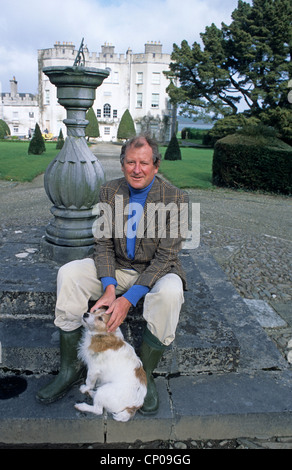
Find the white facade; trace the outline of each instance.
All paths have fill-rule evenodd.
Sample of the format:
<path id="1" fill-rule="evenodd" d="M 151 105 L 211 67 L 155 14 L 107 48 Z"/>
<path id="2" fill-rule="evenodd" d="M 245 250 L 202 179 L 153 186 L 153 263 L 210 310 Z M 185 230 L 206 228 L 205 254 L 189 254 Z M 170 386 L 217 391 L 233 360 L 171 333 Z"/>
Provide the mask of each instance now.
<path id="1" fill-rule="evenodd" d="M 166 89 L 169 83 L 162 71 L 168 70 L 171 55 L 162 53 L 162 44 L 153 42 L 145 45 L 144 53 L 133 54 L 131 48 L 124 54 L 116 54 L 112 45 L 104 44 L 99 55 L 95 52 L 90 54 L 86 46 L 84 50 L 85 66 L 110 70 L 110 75 L 96 91 L 96 97 L 93 107 L 99 123 L 100 135 L 100 140 L 107 141 L 116 141 L 118 126 L 123 113 L 128 109 L 134 121 L 137 133 L 148 130 L 160 140 L 169 140 L 172 114 Z M 65 137 L 66 128 L 63 122 L 66 116 L 66 111 L 57 101 L 55 86 L 51 84 L 48 78 L 42 71 L 43 67 L 73 65 L 77 52 L 73 43 L 57 43 L 50 49 L 38 50 L 39 98 L 39 124 L 42 131 L 47 130 L 57 136 L 61 128 Z"/>
<path id="2" fill-rule="evenodd" d="M 14 76 L 10 83 L 10 93 L 0 93 L 1 98 L 0 119 L 3 119 L 8 124 L 12 136 L 23 137 L 28 137 L 33 134 L 36 122 L 39 122 L 39 106 L 37 96 L 31 95 L 33 94 L 18 93 L 17 88 L 17 82 Z"/>

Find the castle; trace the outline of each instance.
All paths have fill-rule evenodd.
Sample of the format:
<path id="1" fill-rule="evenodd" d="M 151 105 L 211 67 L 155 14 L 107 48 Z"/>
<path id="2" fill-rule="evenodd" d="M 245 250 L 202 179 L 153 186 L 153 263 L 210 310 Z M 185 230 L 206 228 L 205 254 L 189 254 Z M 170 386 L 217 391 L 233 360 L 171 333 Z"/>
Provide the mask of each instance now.
<path id="1" fill-rule="evenodd" d="M 94 52 L 90 53 L 86 45 L 83 50 L 85 58 L 85 66 L 109 70 L 109 76 L 96 91 L 96 97 L 93 108 L 99 122 L 100 140 L 105 141 L 115 141 L 120 120 L 125 110 L 128 109 L 134 121 L 137 133 L 147 131 L 160 140 L 170 140 L 174 111 L 171 107 L 166 91 L 169 81 L 162 72 L 169 69 L 170 55 L 162 52 L 162 44 L 154 42 L 148 42 L 143 53 L 134 54 L 130 48 L 123 54 L 117 54 L 113 45 L 106 43 L 101 46 L 101 53 Z M 56 87 L 50 83 L 49 79 L 42 71 L 43 67 L 73 65 L 77 52 L 73 43 L 67 42 L 56 42 L 53 48 L 38 50 L 38 95 L 24 94 L 17 94 L 17 83 L 14 77 L 10 82 L 11 86 L 11 93 L 2 93 L 2 108 L 0 112 L 0 117 L 6 121 L 10 128 L 12 135 L 27 136 L 33 131 L 36 121 L 40 126 L 42 132 L 46 131 L 58 137 L 60 129 L 66 136 L 66 128 L 63 121 L 66 117 L 66 111 L 57 101 Z"/>

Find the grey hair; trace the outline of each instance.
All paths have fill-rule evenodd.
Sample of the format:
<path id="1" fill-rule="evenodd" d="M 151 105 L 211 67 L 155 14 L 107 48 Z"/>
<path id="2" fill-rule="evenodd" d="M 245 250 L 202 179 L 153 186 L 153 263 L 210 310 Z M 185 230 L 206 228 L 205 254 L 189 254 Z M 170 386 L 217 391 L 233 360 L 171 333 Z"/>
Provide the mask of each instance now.
<path id="1" fill-rule="evenodd" d="M 142 134 L 134 137 L 125 142 L 122 147 L 120 157 L 120 162 L 123 167 L 125 157 L 127 152 L 130 147 L 139 148 L 143 147 L 145 145 L 145 141 L 151 147 L 152 151 L 153 163 L 155 167 L 159 167 L 160 162 L 161 158 L 161 154 L 159 152 L 158 145 L 155 139 L 154 139 L 147 134 Z"/>

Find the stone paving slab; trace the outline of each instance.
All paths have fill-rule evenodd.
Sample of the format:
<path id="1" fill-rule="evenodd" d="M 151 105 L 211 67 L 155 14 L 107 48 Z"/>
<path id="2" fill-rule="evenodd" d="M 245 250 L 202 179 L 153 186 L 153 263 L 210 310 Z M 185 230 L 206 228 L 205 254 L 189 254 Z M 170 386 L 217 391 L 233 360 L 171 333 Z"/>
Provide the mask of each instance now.
<path id="1" fill-rule="evenodd" d="M 35 399 L 35 393 L 46 381 L 45 377 L 27 377 L 28 385 L 26 391 L 17 398 L 6 400 L 0 400 L 0 443 L 26 444 L 49 443 L 53 444 L 70 443 L 110 443 L 160 440 L 215 439 L 225 439 L 251 437 L 292 436 L 291 403 L 292 381 L 292 371 L 281 372 L 277 371 L 269 372 L 260 371 L 255 373 L 240 373 L 201 375 L 194 377 L 175 377 L 168 380 L 160 377 L 156 380 L 161 403 L 158 413 L 151 417 L 145 417 L 137 413 L 132 421 L 125 423 L 119 423 L 113 420 L 111 416 L 97 416 L 78 412 L 74 407 L 74 403 L 85 399 L 76 386 L 61 401 L 48 405 L 39 404 Z"/>

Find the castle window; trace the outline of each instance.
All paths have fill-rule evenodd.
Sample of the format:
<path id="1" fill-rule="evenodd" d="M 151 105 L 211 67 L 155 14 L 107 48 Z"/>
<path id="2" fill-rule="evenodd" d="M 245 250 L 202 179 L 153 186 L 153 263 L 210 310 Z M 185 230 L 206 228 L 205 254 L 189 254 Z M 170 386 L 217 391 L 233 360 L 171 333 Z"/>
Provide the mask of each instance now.
<path id="1" fill-rule="evenodd" d="M 152 75 L 152 84 L 158 84 L 159 86 L 160 82 L 160 75 L 159 71 L 157 74 L 157 72 L 153 72 Z"/>
<path id="2" fill-rule="evenodd" d="M 158 108 L 159 106 L 159 94 L 155 93 L 152 94 L 151 107 L 154 108 Z"/>
<path id="3" fill-rule="evenodd" d="M 136 106 L 138 108 L 142 108 L 142 93 L 137 93 L 137 97 Z"/>
<path id="4" fill-rule="evenodd" d="M 139 84 L 143 84 L 143 72 L 137 72 L 136 79 L 136 83 Z"/>
<path id="5" fill-rule="evenodd" d="M 105 104 L 103 108 L 103 117 L 106 118 L 110 118 L 111 116 L 111 108 L 110 104 Z"/>
<path id="6" fill-rule="evenodd" d="M 110 135 L 110 127 L 104 127 L 104 135 Z"/>
<path id="7" fill-rule="evenodd" d="M 96 114 L 97 118 L 101 118 L 101 109 L 97 109 Z"/>
<path id="8" fill-rule="evenodd" d="M 117 118 L 118 116 L 118 111 L 117 110 L 113 110 L 113 118 Z"/>

